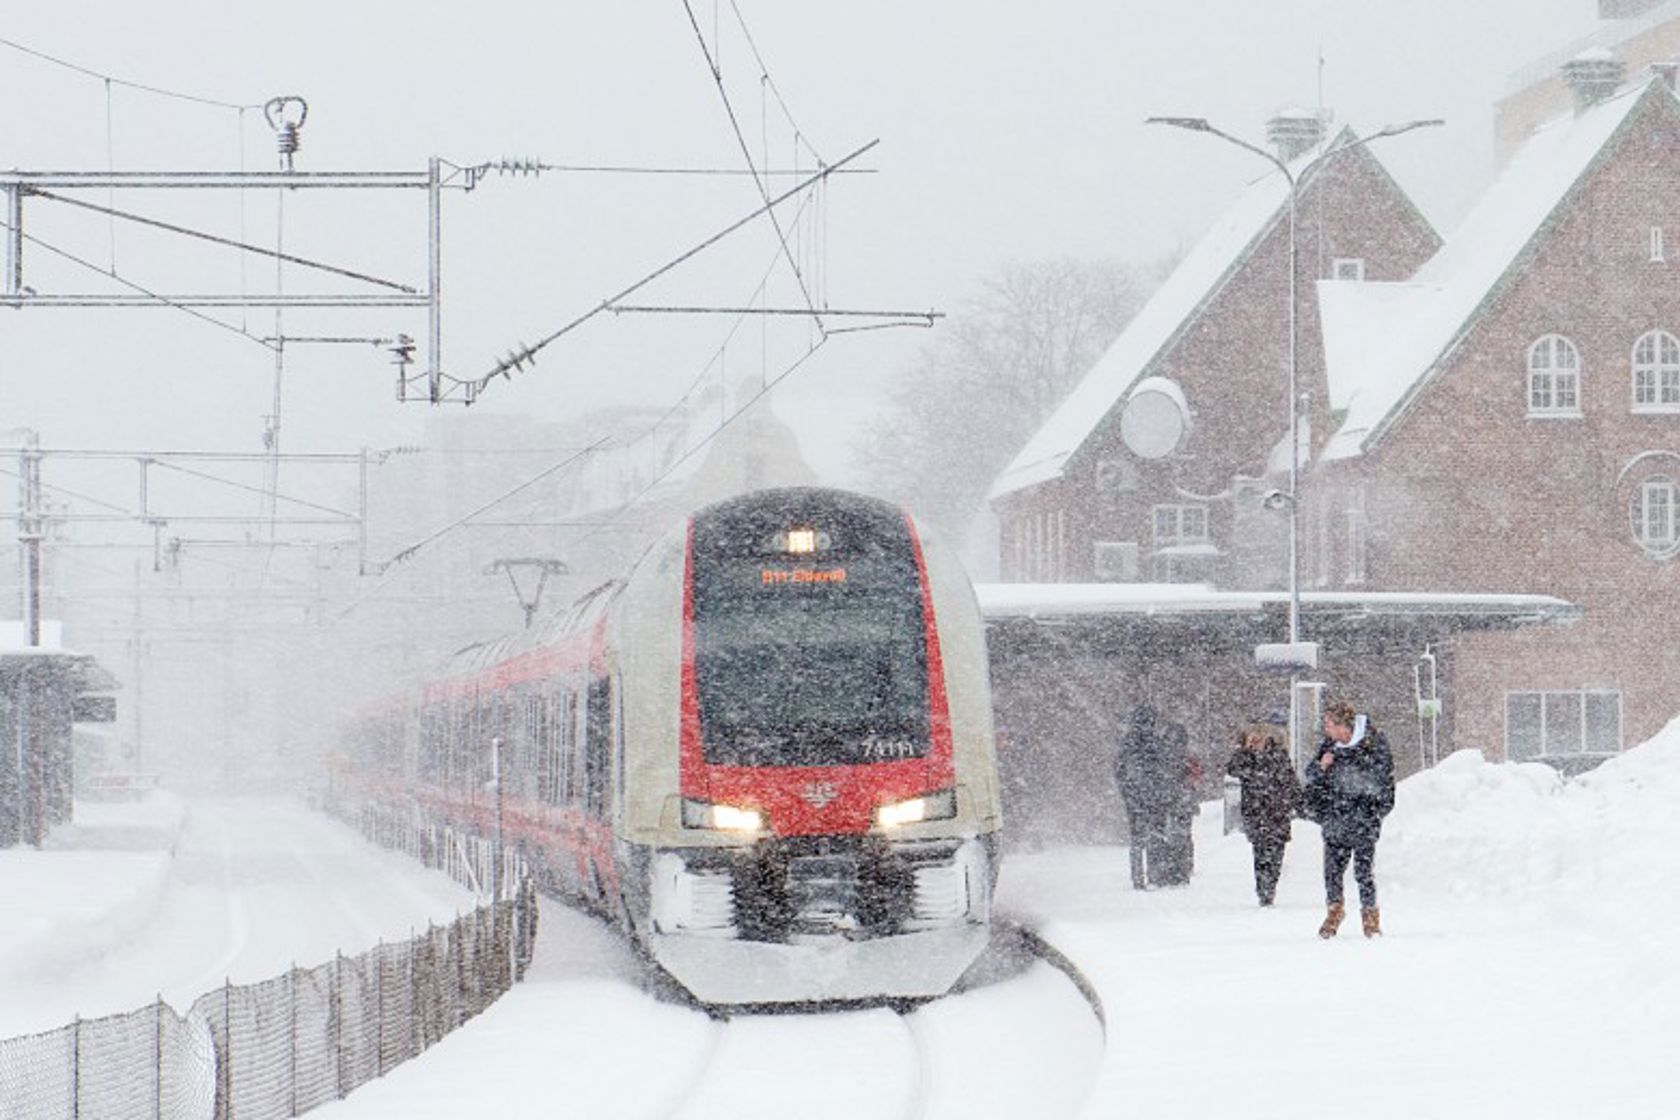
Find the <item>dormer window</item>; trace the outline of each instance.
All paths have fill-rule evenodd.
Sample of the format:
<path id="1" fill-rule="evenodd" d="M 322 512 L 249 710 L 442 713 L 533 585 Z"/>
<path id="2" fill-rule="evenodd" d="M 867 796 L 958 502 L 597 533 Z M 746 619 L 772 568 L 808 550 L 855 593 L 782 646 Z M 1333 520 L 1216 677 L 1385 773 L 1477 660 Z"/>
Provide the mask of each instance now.
<path id="1" fill-rule="evenodd" d="M 1365 277 L 1365 260 L 1361 258 L 1335 258 L 1332 263 L 1332 278 L 1339 281 L 1363 281 Z"/>
<path id="2" fill-rule="evenodd" d="M 1529 416 L 1577 417 L 1581 415 L 1579 388 L 1579 357 L 1575 346 L 1562 335 L 1546 335 L 1531 346 L 1528 356 L 1528 412 Z"/>
<path id="3" fill-rule="evenodd" d="M 1635 345 L 1632 360 L 1632 409 L 1636 412 L 1663 412 L 1680 411 L 1680 341 L 1666 331 L 1656 330 L 1641 336 Z"/>
<path id="4" fill-rule="evenodd" d="M 1664 242 L 1664 232 L 1661 226 L 1651 226 L 1649 234 L 1649 261 L 1655 263 L 1665 263 Z"/>

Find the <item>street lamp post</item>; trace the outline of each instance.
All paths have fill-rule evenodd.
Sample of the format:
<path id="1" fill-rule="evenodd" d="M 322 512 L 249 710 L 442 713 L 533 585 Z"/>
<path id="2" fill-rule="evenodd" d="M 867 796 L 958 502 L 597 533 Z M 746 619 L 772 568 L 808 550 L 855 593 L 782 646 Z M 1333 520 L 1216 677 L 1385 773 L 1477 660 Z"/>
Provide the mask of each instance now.
<path id="1" fill-rule="evenodd" d="M 1288 287 L 1287 310 L 1288 344 L 1288 389 L 1289 489 L 1282 497 L 1289 510 L 1288 570 L 1288 658 L 1304 661 L 1308 653 L 1316 663 L 1316 648 L 1309 651 L 1301 645 L 1299 582 L 1300 537 L 1299 490 L 1300 430 L 1298 336 L 1298 263 L 1297 218 L 1301 178 L 1337 155 L 1372 142 L 1421 128 L 1444 125 L 1441 119 L 1421 119 L 1386 126 L 1369 135 L 1326 149 L 1295 171 L 1279 156 L 1211 125 L 1204 117 L 1157 116 L 1146 119 L 1145 124 L 1159 124 L 1211 135 L 1263 158 L 1277 169 L 1288 185 Z M 1291 754 L 1298 759 L 1298 742 L 1295 694 L 1297 678 L 1292 670 L 1289 697 L 1289 727 Z"/>

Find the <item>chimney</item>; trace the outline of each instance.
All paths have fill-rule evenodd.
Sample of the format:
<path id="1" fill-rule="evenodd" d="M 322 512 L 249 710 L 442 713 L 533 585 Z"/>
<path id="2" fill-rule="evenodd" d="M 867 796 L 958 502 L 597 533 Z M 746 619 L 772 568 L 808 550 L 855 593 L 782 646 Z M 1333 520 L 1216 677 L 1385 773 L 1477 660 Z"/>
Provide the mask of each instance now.
<path id="1" fill-rule="evenodd" d="M 1676 91 L 1680 82 L 1680 61 L 1670 60 L 1650 64 L 1650 70 L 1663 81 L 1667 88 L 1672 92 Z"/>
<path id="2" fill-rule="evenodd" d="M 1574 95 L 1577 115 L 1609 98 L 1623 82 L 1625 65 L 1609 49 L 1600 47 L 1587 50 L 1566 62 L 1562 68 L 1564 82 Z"/>
<path id="3" fill-rule="evenodd" d="M 1279 157 L 1285 163 L 1290 163 L 1319 144 L 1324 136 L 1324 122 L 1314 110 L 1296 107 L 1283 108 L 1267 122 L 1267 134 Z"/>

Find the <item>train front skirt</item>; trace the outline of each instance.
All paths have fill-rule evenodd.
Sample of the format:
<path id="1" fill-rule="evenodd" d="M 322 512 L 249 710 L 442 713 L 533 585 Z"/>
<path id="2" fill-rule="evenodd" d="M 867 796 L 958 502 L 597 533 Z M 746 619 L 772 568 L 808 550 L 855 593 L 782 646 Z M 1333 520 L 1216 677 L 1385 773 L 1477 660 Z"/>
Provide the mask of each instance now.
<path id="1" fill-rule="evenodd" d="M 989 926 L 965 924 L 862 941 L 833 936 L 787 944 L 703 938 L 680 934 L 653 934 L 648 940 L 654 958 L 703 1004 L 742 1005 L 800 1002 L 822 1003 L 893 998 L 928 998 L 946 994 L 987 945 Z"/>
<path id="2" fill-rule="evenodd" d="M 992 857 L 986 842 L 972 837 L 862 847 L 854 839 L 826 838 L 779 842 L 740 852 L 665 851 L 652 860 L 652 927 L 643 938 L 653 958 L 700 1001 L 713 1004 L 750 1004 L 934 997 L 946 993 L 985 948 L 988 939 Z"/>

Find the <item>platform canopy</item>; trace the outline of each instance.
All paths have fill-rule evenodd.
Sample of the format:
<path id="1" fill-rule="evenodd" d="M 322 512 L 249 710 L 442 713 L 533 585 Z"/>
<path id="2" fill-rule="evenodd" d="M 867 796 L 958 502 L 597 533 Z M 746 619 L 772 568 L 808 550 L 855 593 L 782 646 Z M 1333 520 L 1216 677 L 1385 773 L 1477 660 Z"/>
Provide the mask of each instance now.
<path id="1" fill-rule="evenodd" d="M 1251 654 L 1256 644 L 1281 641 L 1287 630 L 1289 595 L 1282 591 L 1228 591 L 1201 584 L 1146 584 L 990 583 L 975 586 L 994 652 L 1022 650 L 1043 644 L 1079 646 L 1096 653 L 1126 649 L 1146 653 Z M 1581 616 L 1578 606 L 1551 596 L 1491 593 L 1314 591 L 1300 594 L 1300 627 L 1303 637 L 1340 652 L 1369 652 L 1398 642 L 1411 647 L 1471 631 L 1507 630 L 1526 625 L 1569 622 Z"/>

